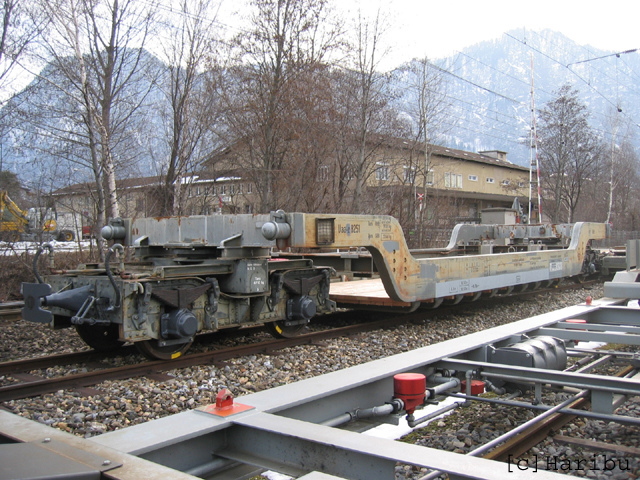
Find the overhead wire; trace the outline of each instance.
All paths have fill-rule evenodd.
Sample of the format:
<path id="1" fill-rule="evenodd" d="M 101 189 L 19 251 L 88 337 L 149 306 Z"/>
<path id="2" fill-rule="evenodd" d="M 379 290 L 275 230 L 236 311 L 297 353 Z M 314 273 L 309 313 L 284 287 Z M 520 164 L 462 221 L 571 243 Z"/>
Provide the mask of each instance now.
<path id="1" fill-rule="evenodd" d="M 607 103 L 613 107 L 617 109 L 618 107 L 614 103 L 574 70 L 573 70 L 566 65 L 554 58 L 538 49 L 523 41 L 515 37 L 508 33 L 505 33 L 505 35 L 522 44 L 542 55 L 550 60 L 555 63 L 560 65 L 570 71 L 575 77 L 579 79 L 583 82 L 590 88 Z M 622 114 L 631 122 L 639 128 L 640 128 L 640 125 L 636 123 L 633 119 L 624 113 Z"/>
<path id="2" fill-rule="evenodd" d="M 623 54 L 633 53 L 638 51 L 638 49 L 632 49 L 621 52 L 619 52 L 601 56 L 584 60 L 567 64 L 567 67 L 571 65 L 589 62 L 614 56 L 618 58 Z"/>
<path id="3" fill-rule="evenodd" d="M 621 53 L 631 53 L 638 50 L 634 49 L 623 52 L 606 55 L 602 55 L 595 58 L 566 63 L 565 67 L 568 67 L 572 65 L 586 63 L 595 60 L 615 56 L 617 61 L 617 59 Z M 612 77 L 606 70 L 603 70 L 597 66 L 599 64 L 590 64 L 588 69 L 597 71 L 600 77 L 609 78 L 612 82 L 619 83 L 617 76 L 618 70 L 616 66 L 616 78 Z M 556 44 L 552 38 L 552 43 L 557 49 L 561 49 L 568 56 L 575 57 L 574 53 L 563 45 L 557 43 Z M 593 56 L 593 52 L 588 47 L 590 46 L 574 44 L 576 47 L 585 51 L 591 56 Z M 532 33 L 536 35 L 537 37 L 542 38 L 541 33 L 533 31 Z M 624 72 L 623 73 L 627 76 L 632 77 Z"/>

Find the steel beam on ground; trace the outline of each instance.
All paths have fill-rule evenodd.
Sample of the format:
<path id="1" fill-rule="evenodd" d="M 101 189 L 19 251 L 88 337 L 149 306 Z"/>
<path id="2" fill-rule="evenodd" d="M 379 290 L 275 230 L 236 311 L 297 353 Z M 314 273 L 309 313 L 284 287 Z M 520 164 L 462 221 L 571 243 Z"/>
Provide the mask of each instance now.
<path id="1" fill-rule="evenodd" d="M 631 307 L 612 304 L 611 305 L 587 312 L 582 316 L 571 317 L 574 318 L 581 318 L 586 319 L 588 323 L 593 323 L 607 325 L 619 325 L 640 326 L 640 320 L 639 309 Z"/>
<path id="2" fill-rule="evenodd" d="M 559 322 L 553 326 L 546 328 L 550 329 L 579 330 L 607 332 L 618 332 L 640 335 L 640 327 L 630 326 L 626 325 L 602 324 L 589 323 L 581 324 L 563 322 Z"/>
<path id="3" fill-rule="evenodd" d="M 169 478 L 173 480 L 196 480 L 196 477 L 171 469 L 159 464 L 147 461 L 125 453 L 117 449 L 109 448 L 37 422 L 29 420 L 8 412 L 0 410 L 0 451 L 7 445 L 12 445 L 16 443 L 36 443 L 43 449 L 50 445 L 54 447 L 52 451 L 66 451 L 69 458 L 69 452 L 78 451 L 72 456 L 81 459 L 83 455 L 98 456 L 105 465 L 100 469 L 105 472 L 102 476 L 118 480 L 165 480 Z M 29 458 L 29 462 L 39 462 L 39 458 L 36 456 Z M 61 474 L 55 478 L 70 478 L 70 471 L 67 476 Z M 18 461 L 25 461 L 23 457 Z"/>
<path id="4" fill-rule="evenodd" d="M 394 468 L 397 462 L 449 472 L 451 478 L 461 479 L 498 478 L 495 462 L 430 448 L 364 435 L 264 413 L 257 413 L 240 419 L 229 429 L 226 448 L 214 453 L 222 456 L 262 464 L 266 461 L 281 464 L 280 469 L 286 471 L 290 467 L 294 473 L 297 469 L 312 471 L 318 470 L 356 480 L 394 478 Z M 508 465 L 501 464 L 504 475 L 512 478 L 508 471 Z M 541 478 L 558 478 L 553 474 L 545 473 Z"/>
<path id="5" fill-rule="evenodd" d="M 604 332 L 599 332 L 583 330 L 573 330 L 553 328 L 541 328 L 531 332 L 531 335 L 547 335 L 566 340 L 595 341 L 609 343 L 615 343 L 631 345 L 640 345 L 640 335 L 635 334 L 617 333 L 608 330 Z"/>
<path id="6" fill-rule="evenodd" d="M 640 382 L 634 379 L 603 376 L 571 372 L 564 372 L 537 368 L 513 366 L 508 365 L 478 362 L 447 358 L 436 364 L 440 367 L 451 370 L 478 370 L 481 376 L 491 379 L 497 378 L 506 381 L 517 383 L 528 382 L 570 387 L 590 390 L 594 392 L 607 392 L 611 394 L 640 395 Z M 612 413 L 604 411 L 600 413 Z"/>

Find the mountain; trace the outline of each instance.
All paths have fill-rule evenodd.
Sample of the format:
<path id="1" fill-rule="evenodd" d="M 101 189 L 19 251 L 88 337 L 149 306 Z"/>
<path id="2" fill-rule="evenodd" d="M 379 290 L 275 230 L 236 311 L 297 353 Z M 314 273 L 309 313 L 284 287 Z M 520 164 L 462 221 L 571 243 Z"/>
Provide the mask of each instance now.
<path id="1" fill-rule="evenodd" d="M 447 82 L 447 96 L 452 108 L 444 122 L 449 128 L 439 140 L 446 146 L 470 151 L 501 150 L 508 152 L 510 161 L 522 165 L 529 165 L 529 136 L 531 121 L 531 77 L 533 68 L 535 106 L 537 110 L 554 97 L 554 92 L 567 82 L 579 91 L 579 97 L 592 114 L 592 124 L 605 138 L 609 130 L 607 118 L 617 106 L 621 106 L 620 120 L 634 123 L 633 131 L 640 122 L 640 111 L 631 108 L 640 92 L 637 86 L 637 80 L 640 74 L 640 54 L 636 52 L 619 55 L 576 43 L 559 32 L 548 30 L 537 32 L 519 29 L 507 32 L 499 39 L 476 44 L 465 49 L 461 53 L 433 62 L 447 72 L 444 76 Z M 635 145 L 640 147 L 637 139 Z"/>
<path id="2" fill-rule="evenodd" d="M 61 60 L 62 66 L 47 64 L 24 89 L 13 96 L 0 110 L 0 137 L 2 169 L 16 173 L 24 185 L 35 191 L 51 191 L 71 184 L 93 181 L 89 140 L 84 122 L 86 114 L 77 78 L 71 78 L 66 72 L 80 72 L 76 59 L 69 57 Z M 145 176 L 157 174 L 158 169 L 153 159 L 167 155 L 167 145 L 163 134 L 167 116 L 167 102 L 162 87 L 162 73 L 165 68 L 161 61 L 146 51 L 128 49 L 121 54 L 122 59 L 132 58 L 127 62 L 123 61 L 122 73 L 117 78 L 127 77 L 129 84 L 118 95 L 113 108 L 114 126 L 111 134 L 114 146 L 112 153 L 120 176 Z M 95 87 L 98 83 L 88 68 L 89 82 Z M 138 58 L 140 66 L 135 70 L 129 70 Z M 115 83 L 114 90 L 120 85 Z"/>
<path id="3" fill-rule="evenodd" d="M 508 160 L 520 165 L 528 165 L 530 156 L 529 139 L 531 120 L 531 76 L 533 67 L 535 105 L 539 108 L 554 97 L 554 92 L 567 82 L 579 90 L 581 99 L 592 113 L 592 123 L 606 141 L 608 115 L 619 105 L 621 109 L 620 119 L 631 122 L 635 130 L 640 122 L 640 111 L 631 108 L 637 101 L 637 80 L 640 73 L 640 54 L 633 52 L 619 55 L 576 43 L 560 33 L 548 30 L 538 32 L 515 30 L 506 33 L 499 39 L 476 44 L 451 57 L 435 61 L 446 82 L 446 101 L 451 105 L 443 121 L 446 127 L 435 140 L 444 146 L 471 151 L 499 150 L 508 152 Z M 60 93 L 66 89 L 51 86 L 63 82 L 51 68 L 45 69 L 34 82 L 0 109 L 0 168 L 18 173 L 23 182 L 33 188 L 52 189 L 72 183 L 91 181 L 81 126 L 77 125 L 83 111 L 69 115 L 70 100 Z M 124 137 L 121 150 L 115 152 L 123 168 L 129 165 L 130 171 L 123 170 L 123 175 L 141 176 L 158 174 L 162 168 L 162 160 L 168 156 L 167 132 L 170 116 L 162 84 L 153 72 L 165 68 L 157 58 L 147 53 L 143 61 L 148 65 L 137 86 L 137 91 L 127 92 L 126 101 L 143 105 L 116 133 Z M 411 96 L 406 77 L 400 69 L 394 75 L 396 90 L 403 92 L 394 105 L 402 112 L 409 112 L 417 100 Z M 35 185 L 33 179 L 39 179 L 42 185 Z M 640 141 L 634 138 L 636 147 L 640 147 Z"/>

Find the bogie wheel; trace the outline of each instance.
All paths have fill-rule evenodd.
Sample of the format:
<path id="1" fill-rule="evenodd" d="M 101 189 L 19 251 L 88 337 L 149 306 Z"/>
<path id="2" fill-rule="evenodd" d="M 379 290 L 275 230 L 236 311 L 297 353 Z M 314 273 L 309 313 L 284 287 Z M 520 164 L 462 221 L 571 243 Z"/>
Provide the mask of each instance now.
<path id="1" fill-rule="evenodd" d="M 514 288 L 514 286 L 507 286 L 509 287 L 504 287 L 498 290 L 501 295 L 509 295 L 513 292 Z"/>
<path id="2" fill-rule="evenodd" d="M 441 297 L 433 299 L 433 302 L 423 302 L 421 303 L 421 307 L 429 309 L 433 309 L 437 308 L 443 303 L 444 299 L 444 298 Z"/>
<path id="3" fill-rule="evenodd" d="M 465 295 L 463 299 L 463 302 L 469 303 L 470 302 L 474 302 L 480 299 L 482 295 L 482 292 L 480 291 L 474 293 L 470 295 Z"/>
<path id="4" fill-rule="evenodd" d="M 514 285 L 513 292 L 518 293 L 522 293 L 528 290 L 529 284 L 520 284 L 515 286 Z"/>
<path id="5" fill-rule="evenodd" d="M 298 336 L 302 332 L 306 325 L 304 324 L 300 324 L 288 326 L 284 326 L 284 321 L 278 321 L 265 323 L 266 330 L 275 338 L 292 338 Z"/>
<path id="6" fill-rule="evenodd" d="M 573 277 L 572 276 L 573 281 L 577 284 L 583 284 L 587 279 L 587 275 L 585 274 L 580 274 Z"/>
<path id="7" fill-rule="evenodd" d="M 182 356 L 191 346 L 194 340 L 188 341 L 190 342 L 164 346 L 159 346 L 156 339 L 135 342 L 136 347 L 140 353 L 150 360 L 172 360 Z"/>
<path id="8" fill-rule="evenodd" d="M 111 351 L 119 348 L 125 343 L 119 340 L 119 326 L 116 324 L 112 324 L 104 326 L 96 325 L 80 324 L 75 327 L 78 334 L 85 343 L 97 351 Z"/>
<path id="9" fill-rule="evenodd" d="M 458 294 L 449 298 L 445 298 L 444 300 L 444 304 L 447 305 L 456 305 L 461 302 L 464 298 L 464 295 L 460 294 Z"/>

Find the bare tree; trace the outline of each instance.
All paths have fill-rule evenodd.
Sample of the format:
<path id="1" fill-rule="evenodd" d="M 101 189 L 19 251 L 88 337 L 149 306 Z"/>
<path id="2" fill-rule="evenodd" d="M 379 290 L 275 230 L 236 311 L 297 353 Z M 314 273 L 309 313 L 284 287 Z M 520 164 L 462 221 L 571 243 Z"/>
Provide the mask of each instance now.
<path id="1" fill-rule="evenodd" d="M 43 78 L 57 88 L 68 100 L 68 114 L 80 114 L 82 130 L 67 138 L 71 141 L 81 142 L 86 151 L 97 192 L 96 204 L 98 228 L 106 221 L 106 217 L 115 217 L 119 215 L 116 185 L 117 169 L 136 160 L 124 139 L 133 137 L 131 123 L 145 98 L 152 83 L 145 75 L 145 60 L 150 58 L 144 49 L 149 33 L 155 8 L 152 2 L 143 3 L 132 0 L 60 0 L 41 2 L 49 17 L 52 28 L 45 44 L 46 54 L 57 76 Z M 67 116 L 67 123 L 75 121 Z"/>
<path id="2" fill-rule="evenodd" d="M 16 69 L 21 69 L 20 63 L 28 52 L 30 48 L 39 37 L 47 25 L 47 19 L 42 13 L 37 4 L 23 0 L 3 0 L 1 9 L 0 44 L 0 92 L 5 94 L 15 79 Z"/>
<path id="3" fill-rule="evenodd" d="M 282 206 L 284 189 L 277 186 L 287 184 L 291 165 L 296 163 L 293 159 L 297 134 L 293 121 L 298 111 L 296 88 L 301 77 L 314 82 L 313 72 L 321 73 L 324 69 L 317 69 L 339 45 L 339 30 L 328 18 L 327 0 L 252 0 L 251 31 L 237 40 L 243 63 L 234 70 L 236 81 L 230 94 L 229 122 L 232 135 L 243 140 L 246 150 L 243 166 L 255 184 L 260 200 L 259 211 L 267 211 Z"/>
<path id="4" fill-rule="evenodd" d="M 22 66 L 23 60 L 28 57 L 47 24 L 46 19 L 36 4 L 22 0 L 3 0 L 1 13 L 2 17 L 0 28 L 0 104 L 2 108 L 0 112 L 0 172 L 5 168 L 3 160 L 6 153 L 5 138 L 15 131 L 17 124 L 8 120 L 7 117 L 12 117 L 15 113 L 16 102 L 7 101 L 15 90 L 24 87 L 15 80 L 29 73 Z"/>
<path id="5" fill-rule="evenodd" d="M 578 98 L 578 92 L 569 85 L 565 85 L 555 92 L 556 97 L 545 105 L 539 112 L 540 124 L 538 131 L 539 150 L 541 159 L 543 188 L 547 191 L 547 210 L 551 215 L 554 222 L 566 221 L 573 222 L 575 213 L 581 199 L 585 187 L 595 172 L 601 159 L 602 145 L 590 126 L 588 109 Z"/>
<path id="6" fill-rule="evenodd" d="M 432 155 L 433 145 L 438 143 L 438 137 L 444 133 L 444 116 L 451 105 L 446 96 L 446 83 L 441 69 L 432 63 L 426 58 L 415 59 L 398 71 L 406 84 L 405 95 L 408 105 L 407 112 L 411 119 L 414 146 L 416 151 L 421 154 L 407 165 L 410 170 L 410 174 L 405 176 L 413 193 L 412 197 L 413 201 L 409 203 L 412 212 L 416 212 L 414 225 L 417 231 L 417 243 L 420 248 L 423 243 L 424 230 L 429 198 L 427 194 L 428 188 L 434 184 Z M 421 192 L 416 192 L 419 187 Z"/>
<path id="7" fill-rule="evenodd" d="M 383 117 L 382 113 L 389 101 L 387 88 L 390 76 L 378 72 L 380 62 L 386 52 L 380 51 L 382 44 L 382 39 L 385 33 L 385 24 L 381 17 L 380 10 L 373 20 L 365 18 L 360 11 L 355 26 L 355 43 L 353 51 L 353 66 L 350 70 L 352 85 L 351 93 L 355 104 L 350 132 L 353 134 L 356 148 L 355 154 L 350 159 L 351 166 L 350 170 L 355 182 L 351 211 L 358 214 L 362 208 L 361 202 L 364 188 L 372 167 L 370 157 L 373 151 L 370 137 L 372 133 L 380 131 L 380 121 Z"/>
<path id="8" fill-rule="evenodd" d="M 213 142 L 209 133 L 219 116 L 219 96 L 216 91 L 219 83 L 217 76 L 218 70 L 214 56 L 215 48 L 216 14 L 220 3 L 216 0 L 179 0 L 176 11 L 169 7 L 167 18 L 167 22 L 175 21 L 162 45 L 163 59 L 167 67 L 159 83 L 167 99 L 168 111 L 166 115 L 166 123 L 168 151 L 161 198 L 162 202 L 160 214 L 165 215 L 180 214 L 182 205 L 181 186 L 187 179 L 186 174 L 198 161 L 202 160 L 202 149 L 212 150 L 214 146 L 202 144 L 208 140 L 209 144 Z"/>
<path id="9" fill-rule="evenodd" d="M 616 160 L 613 167 L 613 173 L 614 181 L 612 209 L 611 215 L 609 219 L 610 223 L 615 221 L 615 226 L 619 229 L 630 230 L 634 231 L 640 229 L 640 203 L 638 199 L 637 192 L 640 187 L 640 159 L 636 150 L 629 141 L 625 141 L 616 147 L 615 158 Z"/>

